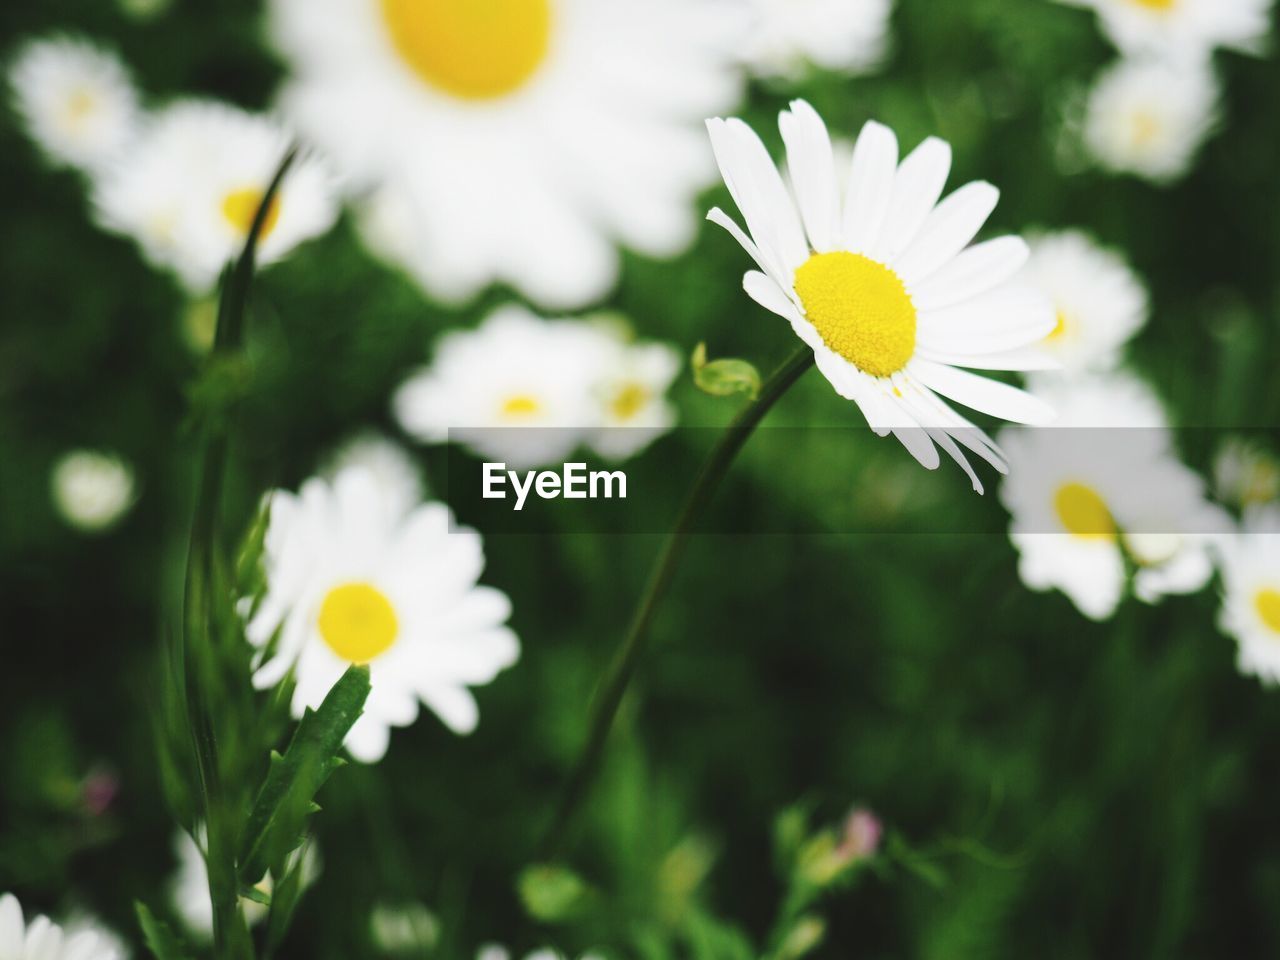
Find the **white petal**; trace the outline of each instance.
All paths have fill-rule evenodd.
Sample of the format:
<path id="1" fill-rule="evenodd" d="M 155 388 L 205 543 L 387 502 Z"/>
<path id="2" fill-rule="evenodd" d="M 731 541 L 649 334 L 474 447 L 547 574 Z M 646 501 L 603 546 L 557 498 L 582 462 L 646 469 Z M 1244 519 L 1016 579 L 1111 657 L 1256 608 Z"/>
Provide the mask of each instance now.
<path id="1" fill-rule="evenodd" d="M 982 243 L 965 250 L 926 281 L 911 291 L 911 299 L 918 310 L 938 310 L 961 303 L 997 287 L 1013 277 L 1029 259 L 1029 247 L 1020 237 L 1006 236 Z"/>
<path id="2" fill-rule="evenodd" d="M 728 232 L 739 243 L 752 259 L 762 270 L 767 271 L 774 269 L 764 256 L 757 246 L 733 220 L 719 206 L 710 210 L 707 215 L 707 220 L 720 226 Z"/>
<path id="3" fill-rule="evenodd" d="M 1009 284 L 957 306 L 935 311 L 922 311 L 919 316 L 917 337 L 919 346 L 936 352 L 975 355 L 990 354 L 1038 344 L 1052 331 L 1056 322 L 1052 305 L 1043 294 L 1031 287 Z"/>
<path id="4" fill-rule="evenodd" d="M 914 287 L 931 276 L 965 248 L 981 228 L 995 208 L 999 198 L 999 190 L 988 183 L 979 181 L 964 185 L 940 203 L 927 218 L 917 238 L 891 265 L 908 286 Z"/>
<path id="5" fill-rule="evenodd" d="M 791 103 L 791 111 L 780 114 L 779 125 L 787 149 L 788 165 L 792 185 L 811 247 L 821 253 L 837 247 L 837 224 L 840 204 L 832 146 L 826 126 L 813 108 L 802 99 Z"/>
<path id="6" fill-rule="evenodd" d="M 1051 422 L 1055 416 L 1051 407 L 1042 400 L 1018 388 L 948 366 L 917 358 L 910 363 L 909 373 L 923 384 L 938 393 L 972 409 L 1013 422 L 1041 425 Z"/>
<path id="7" fill-rule="evenodd" d="M 901 164 L 894 177 L 891 196 L 883 228 L 872 254 L 874 258 L 882 262 L 891 262 L 911 244 L 941 195 L 951 167 L 951 148 L 945 141 L 931 137 L 921 143 Z"/>
<path id="8" fill-rule="evenodd" d="M 752 271 L 744 275 L 743 286 L 747 294 L 762 307 L 790 320 L 797 311 L 794 303 L 772 279 L 762 272 Z"/>
<path id="9" fill-rule="evenodd" d="M 893 131 L 881 124 L 870 120 L 863 128 L 855 145 L 844 214 L 843 231 L 846 246 L 853 252 L 867 253 L 874 249 L 892 199 L 899 146 Z"/>
<path id="10" fill-rule="evenodd" d="M 453 732 L 462 735 L 472 733 L 478 724 L 478 707 L 473 695 L 465 687 L 441 684 L 434 684 L 418 691 L 422 700 L 441 720 Z"/>
<path id="11" fill-rule="evenodd" d="M 923 428 L 918 426 L 910 427 L 901 427 L 895 426 L 890 429 L 908 451 L 921 465 L 930 470 L 937 469 L 940 464 L 940 457 L 936 448 L 927 431 Z"/>
<path id="12" fill-rule="evenodd" d="M 1038 347 L 1024 347 L 993 353 L 950 353 L 934 350 L 921 346 L 917 350 L 918 357 L 932 362 L 971 369 L 1011 371 L 1050 371 L 1062 369 L 1062 364 L 1055 356 Z"/>

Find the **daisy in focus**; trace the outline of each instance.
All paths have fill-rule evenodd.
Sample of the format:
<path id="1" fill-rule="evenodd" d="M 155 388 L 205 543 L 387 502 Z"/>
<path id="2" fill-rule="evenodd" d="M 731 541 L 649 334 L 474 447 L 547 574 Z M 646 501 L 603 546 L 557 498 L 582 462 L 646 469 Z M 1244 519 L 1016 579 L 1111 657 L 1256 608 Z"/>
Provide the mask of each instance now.
<path id="1" fill-rule="evenodd" d="M 372 689 L 364 710 L 344 743 L 357 760 L 374 763 L 386 753 L 391 728 L 412 725 L 424 703 L 455 733 L 470 733 L 478 723 L 478 708 L 469 687 L 487 684 L 518 659 L 519 642 L 506 623 L 511 613 L 509 599 L 497 589 L 477 585 L 484 563 L 481 540 L 475 531 L 456 527 L 449 509 L 431 501 L 405 510 L 396 490 L 380 488 L 376 474 L 361 468 L 348 468 L 329 481 L 313 477 L 295 494 L 277 490 L 269 499 L 269 519 L 264 544 L 266 590 L 248 622 L 247 637 L 262 651 L 253 682 L 260 689 L 271 688 L 292 672 L 296 683 L 291 706 L 295 718 L 316 707 L 351 664 L 365 664 L 370 668 Z"/>
<path id="2" fill-rule="evenodd" d="M 960 369 L 1017 370 L 1052 369 L 1057 363 L 1035 347 L 1056 326 L 1052 307 L 1036 289 L 1010 282 L 1028 260 L 1028 246 L 1018 237 L 1003 237 L 969 246 L 997 204 L 998 190 L 985 182 L 970 183 L 939 202 L 952 160 L 949 146 L 931 137 L 899 163 L 897 138 L 887 127 L 869 121 L 857 140 L 850 172 L 838 175 L 827 128 L 809 104 L 798 100 L 780 118 L 791 184 L 785 182 L 758 136 L 740 120 L 712 120 L 707 124 L 725 182 L 745 221 L 746 233 L 718 208 L 708 218 L 730 231 L 761 269 L 745 275 L 744 289 L 759 304 L 788 320 L 797 336 L 812 349 L 819 369 L 840 395 L 855 402 L 877 435 L 893 433 L 926 469 L 940 465 L 939 446 L 965 470 L 978 493 L 984 488 L 961 448 L 965 447 L 1004 473 L 1005 459 L 990 439 L 943 400 L 950 399 L 983 413 L 1021 423 L 1045 423 L 1053 417 L 1049 405 L 1022 390 Z"/>
<path id="3" fill-rule="evenodd" d="M 1151 54 L 1179 60 L 1203 58 L 1219 47 L 1255 54 L 1262 54 L 1267 47 L 1273 0 L 1060 0 L 1071 5 L 1093 9 L 1097 13 L 1104 31 L 1117 47 L 1128 54 Z"/>
<path id="4" fill-rule="evenodd" d="M 1032 590 L 1061 589 L 1084 615 L 1099 621 L 1113 615 L 1124 594 L 1132 568 L 1134 595 L 1151 604 L 1166 595 L 1192 593 L 1206 586 L 1213 572 L 1209 542 L 1228 525 L 1224 514 L 1206 500 L 1203 480 L 1177 459 L 1162 407 L 1147 387 L 1137 380 L 1119 375 L 1060 384 L 1049 396 L 1060 414 L 1052 429 L 1003 431 L 999 440 L 1008 457 L 1010 472 L 1001 484 L 1001 500 L 1011 514 L 1010 537 L 1019 554 L 1019 575 Z"/>
<path id="5" fill-rule="evenodd" d="M 1084 144 L 1095 161 L 1103 168 L 1114 173 L 1134 174 L 1157 184 L 1168 184 L 1187 174 L 1199 150 L 1219 121 L 1219 83 L 1209 67 L 1139 59 L 1118 61 L 1101 72 L 1088 96 L 1084 126 Z"/>
<path id="6" fill-rule="evenodd" d="M 892 0 L 747 0 L 754 13 L 743 58 L 754 74 L 764 77 L 795 78 L 810 64 L 830 71 L 854 75 L 870 72 L 882 62 L 888 45 L 889 21 L 893 6 Z"/>
<path id="7" fill-rule="evenodd" d="M 1273 505 L 1247 510 L 1240 532 L 1219 538 L 1218 544 L 1223 580 L 1223 595 L 1219 621 L 1221 629 L 1235 638 L 1238 644 L 1238 666 L 1242 673 L 1256 675 L 1269 684 L 1280 683 L 1280 510 Z"/>
<path id="8" fill-rule="evenodd" d="M 1149 300 L 1146 287 L 1117 252 L 1101 247 L 1082 231 L 1068 230 L 1030 238 L 1031 255 L 1023 277 L 1047 295 L 1055 310 L 1056 325 L 1040 346 L 1061 363 L 1064 373 L 1075 374 L 1114 369 L 1125 345 L 1148 322 Z"/>
<path id="9" fill-rule="evenodd" d="M 716 0 L 486 0 L 272 0 L 271 34 L 294 68 L 282 102 L 289 116 L 363 190 L 375 190 L 366 226 L 372 248 L 403 266 L 434 295 L 460 301 L 495 282 L 507 283 L 544 307 L 573 308 L 599 299 L 611 288 L 619 267 L 615 242 L 650 256 L 672 256 L 691 244 L 696 228 L 692 202 L 715 174 L 696 126 L 701 118 L 737 103 L 742 80 L 734 66 L 738 16 L 732 5 Z"/>
<path id="10" fill-rule="evenodd" d="M 137 94 L 126 68 L 117 56 L 83 39 L 59 38 L 28 42 L 18 53 L 9 74 L 16 107 L 28 131 L 52 163 L 92 172 L 120 155 L 136 135 L 141 116 Z"/>
<path id="11" fill-rule="evenodd" d="M 513 469 L 529 468 L 562 461 L 581 445 L 589 444 L 606 457 L 618 460 L 634 454 L 672 426 L 676 416 L 665 395 L 680 368 L 679 354 L 665 345 L 628 343 L 608 324 L 566 319 L 545 320 L 520 307 L 510 306 L 494 312 L 475 330 L 449 332 L 440 339 L 431 365 L 409 378 L 398 390 L 392 402 L 398 421 L 409 434 L 426 443 L 461 442 L 487 458 L 506 461 Z"/>
<path id="12" fill-rule="evenodd" d="M 132 506 L 136 497 L 136 487 L 133 468 L 116 454 L 87 450 L 72 450 L 62 456 L 54 465 L 50 480 L 51 497 L 58 512 L 70 526 L 87 533 L 102 532 L 114 526 Z"/>
<path id="13" fill-rule="evenodd" d="M 115 938 L 87 928 L 70 934 L 44 916 L 36 916 L 29 924 L 25 923 L 22 907 L 12 894 L 4 894 L 0 899 L 0 957 L 4 960 L 122 960 L 113 943 Z"/>
<path id="14" fill-rule="evenodd" d="M 211 290 L 225 266 L 240 254 L 264 194 L 292 142 L 289 134 L 272 120 L 213 101 L 177 102 L 150 119 L 136 144 L 95 181 L 94 204 L 102 227 L 136 240 L 150 264 L 176 272 L 189 289 L 199 294 Z M 279 260 L 304 241 L 326 233 L 337 219 L 337 205 L 332 177 L 316 158 L 303 156 L 293 165 L 266 214 L 257 257 L 261 265 Z"/>

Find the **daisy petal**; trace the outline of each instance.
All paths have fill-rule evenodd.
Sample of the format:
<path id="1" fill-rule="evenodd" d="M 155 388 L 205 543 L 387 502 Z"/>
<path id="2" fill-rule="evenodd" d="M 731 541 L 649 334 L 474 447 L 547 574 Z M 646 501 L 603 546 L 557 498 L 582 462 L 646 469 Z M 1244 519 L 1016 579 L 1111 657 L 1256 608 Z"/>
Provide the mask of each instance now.
<path id="1" fill-rule="evenodd" d="M 912 292 L 912 300 L 918 310 L 937 310 L 956 305 L 995 288 L 1012 278 L 1025 264 L 1029 257 L 1029 247 L 1020 237 L 1006 236 L 976 245 L 962 252 Z"/>
<path id="2" fill-rule="evenodd" d="M 980 354 L 950 353 L 935 351 L 921 347 L 917 353 L 917 357 L 937 363 L 972 369 L 1015 371 L 1049 371 L 1062 369 L 1062 363 L 1045 350 L 1033 346 L 1019 348 L 996 353 Z"/>
<path id="3" fill-rule="evenodd" d="M 864 253 L 872 250 L 879 235 L 892 199 L 898 152 L 897 138 L 890 129 L 870 120 L 863 128 L 855 145 L 844 214 L 843 231 L 845 245 L 851 252 Z"/>
<path id="4" fill-rule="evenodd" d="M 793 319 L 797 311 L 793 302 L 770 277 L 760 271 L 750 271 L 744 275 L 743 286 L 746 293 L 758 304 L 768 310 L 789 320 Z"/>
<path id="5" fill-rule="evenodd" d="M 999 196 L 999 190 L 989 183 L 978 181 L 963 186 L 940 203 L 927 218 L 917 238 L 891 265 L 909 287 L 914 287 L 930 277 L 964 249 L 982 227 L 996 206 Z"/>
<path id="6" fill-rule="evenodd" d="M 1055 417 L 1054 410 L 1045 402 L 1021 389 L 942 364 L 916 358 L 909 365 L 909 372 L 923 384 L 938 393 L 974 410 L 1013 422 L 1040 425 L 1051 422 Z"/>
<path id="7" fill-rule="evenodd" d="M 810 245 L 815 251 L 824 252 L 837 246 L 837 221 L 839 210 L 839 194 L 831 142 L 826 126 L 814 109 L 805 100 L 792 101 L 790 111 L 781 112 L 779 120 L 780 130 L 786 146 L 790 178 Z"/>
<path id="8" fill-rule="evenodd" d="M 951 165 L 951 148 L 945 141 L 931 137 L 921 143 L 902 163 L 893 179 L 891 196 L 883 230 L 872 253 L 873 258 L 889 263 L 910 245 L 941 196 Z"/>

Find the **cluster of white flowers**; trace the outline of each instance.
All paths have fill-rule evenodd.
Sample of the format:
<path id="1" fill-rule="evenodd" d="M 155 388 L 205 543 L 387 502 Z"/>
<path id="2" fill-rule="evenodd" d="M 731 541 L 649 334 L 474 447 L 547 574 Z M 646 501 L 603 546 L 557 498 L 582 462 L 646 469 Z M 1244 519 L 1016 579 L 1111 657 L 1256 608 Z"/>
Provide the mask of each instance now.
<path id="1" fill-rule="evenodd" d="M 1086 148 L 1101 167 L 1115 173 L 1133 174 L 1159 184 L 1173 182 L 1188 173 L 1201 146 L 1218 124 L 1220 111 L 1220 85 L 1211 58 L 1219 47 L 1256 55 L 1264 50 L 1269 39 L 1271 0 L 1059 0 L 1094 10 L 1105 33 L 1120 51 L 1122 57 L 1099 74 L 1088 97 L 1083 134 Z"/>
<path id="2" fill-rule="evenodd" d="M 116 55 L 81 39 L 57 38 L 28 42 L 9 71 L 16 104 L 32 137 L 52 161 L 79 170 L 88 177 L 95 218 L 104 229 L 132 238 L 152 265 L 176 273 L 193 294 L 210 291 L 224 266 L 239 253 L 268 185 L 290 145 L 290 136 L 277 121 L 214 101 L 179 100 L 153 112 L 144 111 L 128 71 Z M 262 264 L 277 261 L 300 243 L 327 231 L 338 216 L 333 177 L 315 157 L 303 156 L 266 214 L 259 257 Z"/>
<path id="3" fill-rule="evenodd" d="M 405 430 L 423 442 L 460 441 L 486 457 L 500 458 L 517 469 L 559 462 L 583 444 L 608 459 L 619 460 L 632 456 L 673 425 L 676 414 L 666 395 L 682 364 L 679 354 L 666 344 L 629 342 L 621 325 L 604 320 L 543 319 L 523 308 L 509 305 L 494 312 L 476 330 L 447 332 L 440 340 L 431 364 L 404 382 L 393 399 L 396 416 Z"/>

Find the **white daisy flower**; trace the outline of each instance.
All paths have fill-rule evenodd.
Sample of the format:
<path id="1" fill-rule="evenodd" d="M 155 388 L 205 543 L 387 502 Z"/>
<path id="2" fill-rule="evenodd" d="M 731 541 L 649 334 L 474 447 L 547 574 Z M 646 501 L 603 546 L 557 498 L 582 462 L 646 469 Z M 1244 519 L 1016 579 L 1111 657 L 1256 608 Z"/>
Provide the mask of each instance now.
<path id="1" fill-rule="evenodd" d="M 53 163 L 91 171 L 118 156 L 134 138 L 141 117 L 137 94 L 127 70 L 117 56 L 83 39 L 59 38 L 27 42 L 9 69 L 16 107 L 32 137 Z"/>
<path id="2" fill-rule="evenodd" d="M 154 116 L 133 150 L 97 180 L 94 199 L 100 222 L 107 229 L 135 238 L 152 265 L 174 270 L 195 293 L 210 290 L 226 265 L 241 252 L 261 200 L 291 143 L 290 135 L 274 121 L 215 101 L 183 101 Z M 332 178 L 315 157 L 301 157 L 291 169 L 266 217 L 258 253 L 259 264 L 276 262 L 302 242 L 327 232 L 338 216 Z"/>
<path id="3" fill-rule="evenodd" d="M 753 16 L 744 53 L 745 61 L 757 76 L 795 78 L 808 63 L 832 71 L 850 74 L 865 74 L 880 65 L 886 51 L 892 0 L 748 0 Z"/>
<path id="4" fill-rule="evenodd" d="M 899 164 L 897 138 L 888 128 L 870 121 L 858 138 L 846 190 L 837 175 L 827 128 L 809 104 L 797 100 L 779 120 L 787 150 L 791 189 L 786 185 L 758 137 L 741 120 L 711 120 L 708 125 L 725 182 L 746 222 L 749 236 L 718 208 L 708 218 L 728 229 L 762 269 L 745 275 L 744 288 L 758 303 L 783 317 L 813 351 L 819 369 L 840 395 L 855 401 L 877 435 L 893 432 L 924 467 L 938 467 L 938 444 L 967 472 L 976 491 L 983 487 L 959 446 L 964 445 L 1003 472 L 1005 460 L 989 438 L 948 406 L 942 396 L 989 415 L 1019 422 L 1045 422 L 1053 416 L 1047 404 L 1019 389 L 958 369 L 1026 370 L 1054 367 L 1052 360 L 1031 348 L 1054 328 L 1054 313 L 1040 292 L 1008 283 L 1027 261 L 1028 248 L 1020 238 L 1006 236 L 969 247 L 996 204 L 999 192 L 988 183 L 970 183 L 939 202 L 952 159 L 948 145 L 931 137 Z"/>
<path id="5" fill-rule="evenodd" d="M 715 174 L 695 126 L 700 118 L 738 102 L 742 80 L 733 65 L 737 15 L 732 6 L 713 0 L 410 0 L 272 0 L 270 31 L 295 68 L 282 103 L 301 128 L 362 186 L 378 188 L 371 224 L 377 250 L 404 264 L 435 296 L 464 300 L 495 281 L 510 284 L 545 307 L 574 308 L 604 296 L 619 270 L 615 242 L 652 256 L 680 253 L 694 237 L 693 199 Z"/>
<path id="6" fill-rule="evenodd" d="M 683 357 L 668 344 L 654 343 L 635 344 L 615 338 L 608 351 L 612 355 L 598 372 L 593 394 L 600 407 L 599 416 L 602 426 L 588 438 L 589 445 L 602 456 L 615 461 L 630 459 L 673 427 L 676 421 L 676 411 L 666 395 L 683 366 Z"/>
<path id="7" fill-rule="evenodd" d="M 197 841 L 183 829 L 175 833 L 174 852 L 178 859 L 178 867 L 170 883 L 170 902 L 189 933 L 207 943 L 213 936 L 213 912 L 205 855 Z M 304 888 L 309 887 L 318 879 L 321 869 L 320 858 L 314 843 L 309 843 L 294 856 L 301 856 L 302 883 Z M 268 908 L 255 900 L 241 898 L 240 905 L 246 923 L 251 927 L 258 926 L 268 915 Z M 273 881 L 269 873 L 256 887 L 269 897 L 273 888 Z"/>
<path id="8" fill-rule="evenodd" d="M 1184 60 L 1203 57 L 1219 47 L 1255 54 L 1263 54 L 1268 44 L 1273 0 L 1060 0 L 1065 3 L 1095 10 L 1107 35 L 1118 48 L 1128 54 L 1150 54 Z"/>
<path id="9" fill-rule="evenodd" d="M 4 960 L 120 960 L 120 955 L 112 945 L 112 940 L 92 929 L 84 929 L 71 935 L 44 916 L 37 916 L 27 925 L 21 906 L 12 894 L 4 894 L 0 899 L 0 957 Z"/>
<path id="10" fill-rule="evenodd" d="M 69 525 L 85 532 L 98 532 L 110 528 L 129 510 L 135 501 L 136 489 L 133 468 L 116 454 L 87 450 L 72 450 L 58 459 L 51 472 L 51 495 L 58 512 Z"/>
<path id="11" fill-rule="evenodd" d="M 1247 510 L 1240 532 L 1220 538 L 1218 542 L 1223 580 L 1223 595 L 1218 625 L 1238 641 L 1238 666 L 1242 673 L 1258 675 L 1267 684 L 1280 683 L 1280 508 L 1270 505 Z"/>
<path id="12" fill-rule="evenodd" d="M 1020 555 L 1019 575 L 1033 590 L 1061 589 L 1087 617 L 1100 620 L 1112 615 L 1126 588 L 1126 562 L 1134 567 L 1133 593 L 1146 602 L 1202 589 L 1212 575 L 1209 547 L 1212 536 L 1225 527 L 1225 517 L 1205 500 L 1203 480 L 1177 460 L 1162 408 L 1146 386 L 1132 378 L 1116 376 L 1065 383 L 1048 395 L 1060 413 L 1052 428 L 1026 431 L 1008 429 L 999 437 L 1011 469 L 1001 486 L 1001 499 L 1011 515 L 1010 538 Z"/>
<path id="13" fill-rule="evenodd" d="M 391 728 L 412 725 L 423 702 L 457 733 L 472 732 L 478 721 L 477 705 L 468 687 L 486 684 L 518 658 L 519 642 L 506 625 L 511 604 L 499 590 L 476 585 L 484 564 L 480 535 L 456 526 L 448 508 L 431 501 L 404 512 L 395 492 L 380 488 L 373 472 L 353 467 L 329 481 L 315 477 L 305 483 L 298 494 L 273 492 L 263 553 L 267 590 L 246 629 L 249 640 L 264 651 L 253 681 L 260 688 L 272 687 L 293 670 L 296 683 L 292 706 L 295 717 L 317 706 L 351 664 L 368 664 L 373 685 L 364 712 L 347 737 L 346 746 L 359 761 L 374 762 L 386 753 Z"/>
<path id="14" fill-rule="evenodd" d="M 1030 238 L 1031 256 L 1023 277 L 1049 296 L 1055 310 L 1056 325 L 1041 346 L 1061 363 L 1064 371 L 1077 374 L 1114 369 L 1123 347 L 1148 321 L 1149 303 L 1146 287 L 1117 252 L 1103 248 L 1082 231 L 1068 230 Z"/>
<path id="15" fill-rule="evenodd" d="M 1219 83 L 1211 70 L 1204 66 L 1180 65 L 1154 60 L 1120 60 L 1101 72 L 1089 94 L 1084 123 L 1084 144 L 1095 160 L 1107 171 L 1137 175 L 1158 184 L 1169 183 L 1187 174 L 1199 149 L 1219 121 Z"/>
<path id="16" fill-rule="evenodd" d="M 499 944 L 485 944 L 480 947 L 477 953 L 477 960 L 511 960 L 512 955 L 510 950 Z M 525 955 L 525 960 L 565 960 L 564 954 L 549 948 L 542 948 Z M 604 960 L 598 954 L 592 953 L 581 954 L 580 960 Z"/>
<path id="17" fill-rule="evenodd" d="M 406 447 L 374 431 L 366 431 L 354 435 L 339 446 L 331 455 L 319 475 L 330 481 L 349 468 L 363 468 L 374 474 L 378 487 L 398 509 L 406 513 L 424 499 L 425 489 L 419 469 Z"/>
<path id="18" fill-rule="evenodd" d="M 425 443 L 458 441 L 489 459 L 505 461 L 515 470 L 563 461 L 601 422 L 603 404 L 592 391 L 595 380 L 616 354 L 608 337 L 598 328 L 582 321 L 541 319 L 522 307 L 511 306 L 498 309 L 475 330 L 449 332 L 440 338 L 432 364 L 409 379 L 394 395 L 394 411 L 404 430 Z"/>
<path id="19" fill-rule="evenodd" d="M 1222 501 L 1240 509 L 1265 504 L 1280 498 L 1280 459 L 1254 438 L 1229 437 L 1221 446 L 1214 460 L 1213 473 L 1215 495 Z"/>

